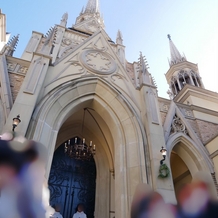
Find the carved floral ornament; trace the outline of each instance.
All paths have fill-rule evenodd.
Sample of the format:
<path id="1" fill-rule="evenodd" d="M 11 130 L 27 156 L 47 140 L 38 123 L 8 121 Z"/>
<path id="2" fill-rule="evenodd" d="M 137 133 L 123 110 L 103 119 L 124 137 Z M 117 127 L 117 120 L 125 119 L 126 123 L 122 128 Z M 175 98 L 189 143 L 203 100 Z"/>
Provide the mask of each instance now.
<path id="1" fill-rule="evenodd" d="M 92 49 L 88 50 L 86 50 L 81 53 L 80 58 L 81 63 L 89 70 L 95 73 L 100 74 L 107 75 L 111 74 L 115 72 L 117 68 L 117 66 L 115 62 L 110 55 L 104 52 Z"/>

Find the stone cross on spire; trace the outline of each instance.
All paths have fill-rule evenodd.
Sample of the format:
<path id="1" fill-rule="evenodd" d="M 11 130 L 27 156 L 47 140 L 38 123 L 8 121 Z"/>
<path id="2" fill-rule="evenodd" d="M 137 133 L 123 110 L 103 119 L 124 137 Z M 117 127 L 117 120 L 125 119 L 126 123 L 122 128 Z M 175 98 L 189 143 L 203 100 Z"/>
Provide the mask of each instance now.
<path id="1" fill-rule="evenodd" d="M 86 7 L 84 13 L 100 13 L 99 6 L 99 0 L 88 0 L 87 6 Z"/>

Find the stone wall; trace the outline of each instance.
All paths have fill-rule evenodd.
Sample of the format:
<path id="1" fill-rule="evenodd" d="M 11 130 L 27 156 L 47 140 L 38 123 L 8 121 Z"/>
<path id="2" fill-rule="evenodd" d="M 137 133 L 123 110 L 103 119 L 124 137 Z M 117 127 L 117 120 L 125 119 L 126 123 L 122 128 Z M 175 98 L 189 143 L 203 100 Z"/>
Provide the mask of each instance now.
<path id="1" fill-rule="evenodd" d="M 11 89 L 13 101 L 14 102 L 16 98 L 22 84 L 25 77 L 24 75 L 17 74 L 13 73 L 9 73 L 9 77 Z"/>

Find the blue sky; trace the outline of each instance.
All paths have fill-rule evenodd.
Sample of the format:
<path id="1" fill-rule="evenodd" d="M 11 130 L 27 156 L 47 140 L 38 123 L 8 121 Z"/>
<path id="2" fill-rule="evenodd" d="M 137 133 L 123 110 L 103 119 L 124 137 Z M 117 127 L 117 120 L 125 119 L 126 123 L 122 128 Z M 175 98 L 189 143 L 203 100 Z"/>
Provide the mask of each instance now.
<path id="1" fill-rule="evenodd" d="M 218 92 L 218 0 L 111 0 L 100 0 L 100 9 L 104 19 L 106 31 L 113 41 L 115 41 L 118 28 L 122 32 L 124 43 L 126 47 L 126 59 L 130 62 L 137 61 L 139 56 L 140 50 L 146 57 L 150 68 L 149 71 L 155 79 L 158 87 L 159 96 L 168 98 L 167 92 L 168 86 L 164 75 L 169 68 L 167 57 L 170 57 L 167 34 L 170 34 L 173 41 L 181 53 L 185 54 L 188 61 L 198 64 L 200 74 L 206 89 Z M 87 0 L 39 0 L 35 1 L 25 0 L 9 0 L 1 2 L 0 7 L 7 17 L 7 31 L 14 35 L 20 34 L 20 40 L 14 55 L 16 57 L 20 57 L 34 30 L 45 34 L 51 26 L 59 23 L 63 14 L 68 11 L 68 28 L 73 25 L 82 8 L 87 2 Z"/>

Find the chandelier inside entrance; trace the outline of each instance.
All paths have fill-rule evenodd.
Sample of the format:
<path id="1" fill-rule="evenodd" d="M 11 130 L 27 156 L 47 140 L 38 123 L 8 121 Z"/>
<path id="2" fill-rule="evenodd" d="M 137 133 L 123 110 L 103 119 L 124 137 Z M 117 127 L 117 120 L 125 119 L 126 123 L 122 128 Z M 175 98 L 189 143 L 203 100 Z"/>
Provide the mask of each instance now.
<path id="1" fill-rule="evenodd" d="M 96 150 L 95 144 L 93 144 L 91 140 L 89 143 L 89 145 L 87 145 L 85 139 L 83 135 L 84 123 L 86 110 L 87 111 L 90 113 L 88 110 L 88 108 L 84 108 L 83 118 L 82 123 L 82 130 L 81 128 L 82 139 L 78 137 L 75 137 L 65 142 L 65 153 L 71 158 L 82 160 L 91 160 L 95 154 Z M 93 119 L 95 120 L 94 117 Z"/>

